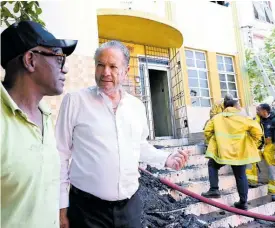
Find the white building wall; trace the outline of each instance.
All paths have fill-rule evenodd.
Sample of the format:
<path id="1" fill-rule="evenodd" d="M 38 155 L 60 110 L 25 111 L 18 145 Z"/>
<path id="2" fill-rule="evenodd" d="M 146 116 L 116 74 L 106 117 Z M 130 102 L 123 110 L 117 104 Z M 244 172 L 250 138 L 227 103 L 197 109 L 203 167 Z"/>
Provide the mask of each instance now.
<path id="1" fill-rule="evenodd" d="M 165 1 L 161 0 L 105 0 L 103 1 L 98 1 L 97 6 L 99 8 L 105 8 L 124 9 L 130 9 L 136 11 L 140 11 L 156 15 L 160 17 L 166 17 L 165 12 Z"/>
<path id="2" fill-rule="evenodd" d="M 73 54 L 84 56 L 93 56 L 95 51 L 98 46 L 98 33 L 97 22 L 96 5 L 96 1 L 88 1 L 80 0 L 76 1 L 70 0 L 59 0 L 55 1 L 41 1 L 40 5 L 43 11 L 41 18 L 45 21 L 47 29 L 52 32 L 55 36 L 60 38 L 75 39 L 79 41 L 76 50 Z"/>
<path id="3" fill-rule="evenodd" d="M 253 1 L 237 1 L 237 8 L 239 12 L 239 20 L 244 42 L 245 47 L 251 47 L 250 40 L 252 39 L 253 47 L 256 51 L 264 47 L 264 37 L 267 37 L 274 28 L 275 30 L 275 24 L 273 24 L 261 21 L 255 18 L 253 6 Z M 271 4 L 271 8 L 273 15 L 274 20 L 275 18 L 275 0 L 269 1 Z M 248 26 L 252 28 L 250 30 L 251 32 L 250 34 Z"/>
<path id="4" fill-rule="evenodd" d="M 97 5 L 97 1 L 80 0 L 76 1 L 72 0 L 44 0 L 39 2 L 40 6 L 42 10 L 40 17 L 46 24 L 46 28 L 58 38 L 67 39 L 75 39 L 79 41 L 76 50 L 74 54 L 78 55 L 89 56 L 93 56 L 95 50 L 98 46 L 98 37 L 97 16 L 96 11 Z M 13 4 L 7 4 L 6 7 L 11 11 L 13 11 Z M 4 23 L 0 28 L 0 33 L 7 27 Z M 15 22 L 11 20 L 9 21 L 11 24 Z"/>
<path id="5" fill-rule="evenodd" d="M 184 36 L 184 45 L 188 47 L 223 53 L 234 54 L 236 53 L 236 45 L 235 41 L 232 15 L 231 8 L 212 3 L 208 1 L 177 1 L 175 9 L 176 9 L 175 22 L 178 26 Z"/>

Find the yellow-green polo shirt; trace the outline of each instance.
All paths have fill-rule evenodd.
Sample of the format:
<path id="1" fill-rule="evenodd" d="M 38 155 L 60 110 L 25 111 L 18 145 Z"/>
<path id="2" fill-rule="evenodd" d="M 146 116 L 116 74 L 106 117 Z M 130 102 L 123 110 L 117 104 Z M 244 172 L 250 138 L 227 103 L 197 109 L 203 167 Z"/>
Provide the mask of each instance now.
<path id="1" fill-rule="evenodd" d="M 11 98 L 1 83 L 1 142 L 1 228 L 59 228 L 59 199 L 60 177 L 60 159 L 57 151 L 52 122 L 50 113 L 42 102 L 39 107 L 43 114 L 43 122 L 44 132 L 43 139 L 39 127 L 32 123 Z"/>

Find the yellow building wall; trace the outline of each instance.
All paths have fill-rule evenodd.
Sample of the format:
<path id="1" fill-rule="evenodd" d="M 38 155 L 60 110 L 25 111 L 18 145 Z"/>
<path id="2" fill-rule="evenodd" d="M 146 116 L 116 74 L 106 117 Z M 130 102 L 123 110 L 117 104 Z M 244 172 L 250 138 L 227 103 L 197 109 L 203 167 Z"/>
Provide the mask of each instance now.
<path id="1" fill-rule="evenodd" d="M 208 69 L 208 76 L 210 91 L 212 104 L 221 100 L 221 92 L 219 76 L 218 71 L 216 53 L 214 52 L 206 52 L 207 63 Z"/>
<path id="2" fill-rule="evenodd" d="M 245 89 L 241 73 L 241 69 L 240 65 L 239 56 L 237 55 L 235 56 L 234 57 L 234 61 L 236 77 L 238 91 L 240 102 L 240 104 L 243 108 L 246 104 L 245 103 L 244 93 L 246 88 Z"/>

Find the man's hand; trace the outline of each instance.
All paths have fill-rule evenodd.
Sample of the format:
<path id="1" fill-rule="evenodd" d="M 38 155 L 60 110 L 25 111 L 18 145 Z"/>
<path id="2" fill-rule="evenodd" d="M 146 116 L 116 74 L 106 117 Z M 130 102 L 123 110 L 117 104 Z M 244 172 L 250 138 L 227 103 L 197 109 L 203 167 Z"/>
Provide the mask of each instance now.
<path id="1" fill-rule="evenodd" d="M 165 165 L 166 167 L 171 168 L 176 170 L 180 170 L 186 163 L 188 159 L 189 153 L 191 151 L 187 150 L 178 150 L 180 151 L 171 154 L 167 159 Z"/>
<path id="2" fill-rule="evenodd" d="M 64 209 L 60 209 L 60 228 L 69 228 L 69 221 L 67 217 L 67 208 L 62 208 Z"/>

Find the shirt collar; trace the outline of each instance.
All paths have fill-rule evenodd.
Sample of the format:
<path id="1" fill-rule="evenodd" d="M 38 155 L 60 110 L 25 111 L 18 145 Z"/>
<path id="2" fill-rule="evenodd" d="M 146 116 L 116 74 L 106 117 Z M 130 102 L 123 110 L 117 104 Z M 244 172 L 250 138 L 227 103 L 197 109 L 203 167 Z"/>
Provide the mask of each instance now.
<path id="1" fill-rule="evenodd" d="M 46 103 L 46 102 L 42 100 L 39 104 L 39 108 L 43 114 L 47 115 L 47 116 L 51 115 L 51 111 L 49 107 Z"/>
<path id="2" fill-rule="evenodd" d="M 9 107 L 14 115 L 15 115 L 15 111 L 17 110 L 21 110 L 20 109 L 18 106 L 13 100 L 10 96 L 5 88 L 2 83 L 1 81 L 1 97 L 0 97 L 3 102 Z"/>
<path id="3" fill-rule="evenodd" d="M 15 115 L 17 110 L 18 110 L 22 111 L 14 101 L 9 94 L 1 82 L 0 89 L 1 87 L 1 94 L 0 98 L 11 110 L 13 114 L 14 115 Z M 41 101 L 39 104 L 39 108 L 42 112 L 42 113 L 46 115 L 50 115 L 51 114 L 50 110 L 44 101 Z"/>
<path id="4" fill-rule="evenodd" d="M 103 96 L 107 96 L 97 85 L 96 87 L 96 94 L 99 95 Z M 123 87 L 119 88 L 119 90 L 121 95 L 121 99 L 122 99 L 126 96 L 126 92 L 124 88 Z"/>

